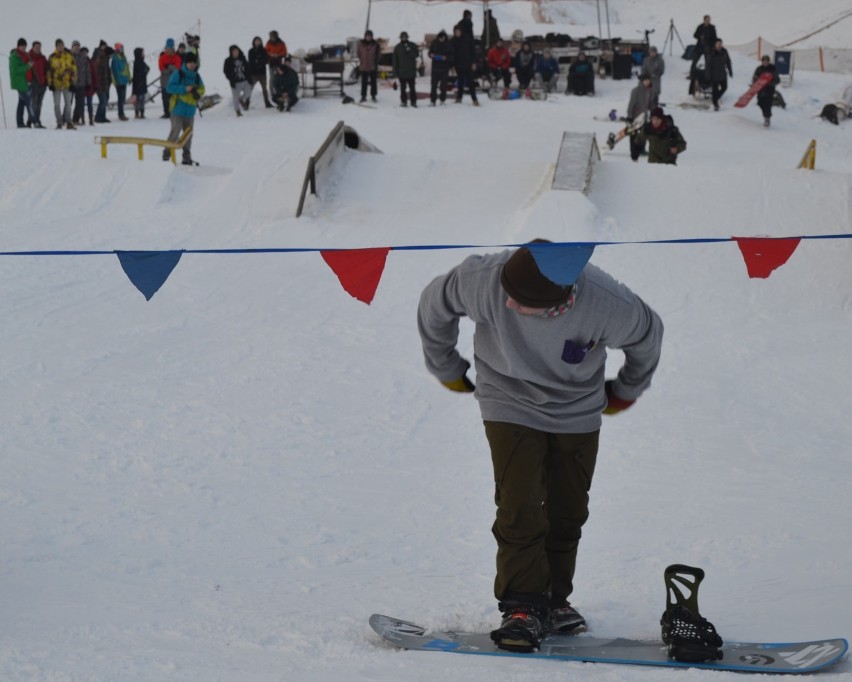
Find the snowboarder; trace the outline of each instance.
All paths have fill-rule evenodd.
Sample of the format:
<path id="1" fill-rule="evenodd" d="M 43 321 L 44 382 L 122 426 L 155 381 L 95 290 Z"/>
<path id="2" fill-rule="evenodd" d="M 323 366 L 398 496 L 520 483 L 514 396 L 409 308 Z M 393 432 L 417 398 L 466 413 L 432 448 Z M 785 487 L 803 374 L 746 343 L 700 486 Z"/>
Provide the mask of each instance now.
<path id="1" fill-rule="evenodd" d="M 772 63 L 768 55 L 763 55 L 761 61 L 761 65 L 757 67 L 753 75 L 752 83 L 758 80 L 759 77 L 765 73 L 772 74 L 772 80 L 757 93 L 757 104 L 760 108 L 764 117 L 764 126 L 769 127 L 772 114 L 772 107 L 775 94 L 775 87 L 780 81 L 776 68 Z"/>
<path id="2" fill-rule="evenodd" d="M 183 59 L 183 66 L 177 71 L 173 73 L 168 82 L 166 92 L 171 95 L 170 110 L 171 129 L 168 137 L 169 141 L 175 142 L 180 138 L 184 131 L 192 129 L 199 99 L 204 96 L 205 88 L 202 78 L 198 72 L 198 59 L 195 53 L 187 52 Z M 182 165 L 196 165 L 191 155 L 192 132 L 182 148 Z M 168 149 L 163 149 L 163 161 L 170 161 L 170 153 Z"/>
<path id="3" fill-rule="evenodd" d="M 645 57 L 640 70 L 640 75 L 650 75 L 652 83 L 652 102 L 653 106 L 658 106 L 661 92 L 661 79 L 665 71 L 665 62 L 663 57 L 658 52 L 657 47 L 651 46 L 647 57 Z"/>
<path id="4" fill-rule="evenodd" d="M 417 108 L 417 98 L 415 84 L 417 73 L 417 61 L 419 54 L 419 49 L 409 38 L 408 33 L 404 31 L 400 33 L 400 41 L 393 50 L 392 65 L 394 76 L 399 79 L 400 86 L 401 106 L 406 107 L 409 99 L 412 107 Z"/>
<path id="5" fill-rule="evenodd" d="M 666 115 L 661 107 L 655 107 L 651 112 L 650 121 L 645 124 L 643 132 L 648 142 L 648 163 L 660 163 L 676 165 L 678 155 L 686 150 L 686 142 L 670 115 Z"/>
<path id="6" fill-rule="evenodd" d="M 422 292 L 418 310 L 418 326 L 427 368 L 446 388 L 462 393 L 476 392 L 493 462 L 497 511 L 492 531 L 497 543 L 497 572 L 494 589 L 504 620 L 491 636 L 499 648 L 521 652 L 532 652 L 549 631 L 576 632 L 584 628 L 585 620 L 569 602 L 581 529 L 588 516 L 588 496 L 596 461 L 602 414 L 615 414 L 630 407 L 648 387 L 660 359 L 663 325 L 656 313 L 632 291 L 595 266 L 587 265 L 572 284 L 559 285 L 544 276 L 531 250 L 527 247 L 495 254 L 471 256 L 447 273 L 433 280 Z M 477 386 L 466 376 L 470 365 L 457 351 L 460 318 L 466 316 L 475 324 L 474 346 Z M 623 349 L 626 359 L 615 380 L 604 380 L 606 347 Z M 549 249 L 543 240 L 536 240 L 540 248 Z"/>
<path id="7" fill-rule="evenodd" d="M 632 89 L 627 109 L 627 119 L 630 124 L 634 124 L 638 127 L 630 136 L 630 153 L 633 161 L 638 161 L 640 155 L 644 154 L 645 146 L 645 138 L 641 126 L 649 119 L 648 115 L 651 108 L 652 90 L 652 81 L 650 75 L 645 74 L 641 79 L 639 84 Z"/>
<path id="8" fill-rule="evenodd" d="M 712 92 L 712 100 L 715 111 L 719 111 L 719 102 L 722 96 L 727 91 L 727 76 L 733 77 L 732 66 L 728 51 L 723 46 L 723 40 L 717 39 L 713 48 L 706 59 L 706 75 L 711 84 Z"/>

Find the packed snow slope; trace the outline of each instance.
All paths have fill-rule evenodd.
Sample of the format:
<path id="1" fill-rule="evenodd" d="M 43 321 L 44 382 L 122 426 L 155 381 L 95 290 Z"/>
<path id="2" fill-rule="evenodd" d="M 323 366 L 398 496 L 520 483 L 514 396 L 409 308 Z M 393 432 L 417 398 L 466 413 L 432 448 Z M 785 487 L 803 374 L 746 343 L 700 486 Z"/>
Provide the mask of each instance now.
<path id="1" fill-rule="evenodd" d="M 841 76 L 801 72 L 766 130 L 756 106 L 732 109 L 756 64 L 735 57 L 733 78 L 719 113 L 676 107 L 687 99 L 686 63 L 669 57 L 662 97 L 690 145 L 676 167 L 631 163 L 625 141 L 597 165 L 589 196 L 549 190 L 562 131 L 593 132 L 600 141 L 616 126 L 594 118 L 625 107 L 634 81 L 598 80 L 596 97 L 500 102 L 400 109 L 395 91 L 382 87 L 377 110 L 342 105 L 337 98 L 304 98 L 289 116 L 255 106 L 236 120 L 220 66 L 228 45 L 277 28 L 293 47 L 338 41 L 362 31 L 367 3 L 326 0 L 308 3 L 168 3 L 152 0 L 143 11 L 88 2 L 46 12 L 35 3 L 7 7 L 0 33 L 8 46 L 20 35 L 158 46 L 202 17 L 202 75 L 226 100 L 197 120 L 193 154 L 202 166 L 187 170 L 118 146 L 102 161 L 93 133 L 165 137 L 167 122 L 152 118 L 70 131 L 4 130 L 0 135 L 0 252 L 480 244 L 482 249 L 392 251 L 372 306 L 351 299 L 317 253 L 187 254 L 150 303 L 131 286 L 113 255 L 0 256 L 0 452 L 4 461 L 0 484 L 0 680 L 370 681 L 513 680 L 540 682 L 567 675 L 594 681 L 649 682 L 701 673 L 398 652 L 383 645 L 366 624 L 371 612 L 384 612 L 435 627 L 488 629 L 498 622 L 493 595 L 493 476 L 475 399 L 447 392 L 425 371 L 414 322 L 422 286 L 469 254 L 531 239 L 619 241 L 704 237 L 826 235 L 852 232 L 852 123 L 833 127 L 814 117 L 850 80 Z M 656 637 L 665 600 L 662 570 L 675 561 L 705 568 L 701 608 L 728 640 L 789 641 L 852 635 L 849 354 L 852 319 L 850 240 L 804 240 L 788 262 L 766 279 L 750 279 L 735 243 L 598 246 L 592 260 L 643 296 L 667 325 L 663 357 L 653 385 L 630 411 L 606 420 L 573 598 L 598 636 Z M 655 2 L 656 17 L 693 24 L 706 12 L 750 37 L 792 38 L 802 3 L 778 0 L 762 13 L 720 0 L 712 3 Z M 348 153 L 301 219 L 293 218 L 307 160 L 340 119 L 384 153 Z M 374 3 L 374 27 L 380 35 L 450 26 L 462 4 Z M 626 33 L 647 27 L 641 2 L 609 2 Z M 505 29 L 530 18 L 515 2 L 495 9 Z M 807 16 L 812 25 L 833 19 L 844 3 L 826 2 Z M 811 138 L 817 140 L 817 170 L 795 169 Z M 850 680 L 852 665 L 846 660 L 820 679 Z M 464 325 L 459 350 L 472 357 L 471 326 Z M 611 353 L 609 373 L 616 373 L 622 356 Z M 14 94 L 5 90 L 6 111 L 13 116 Z"/>

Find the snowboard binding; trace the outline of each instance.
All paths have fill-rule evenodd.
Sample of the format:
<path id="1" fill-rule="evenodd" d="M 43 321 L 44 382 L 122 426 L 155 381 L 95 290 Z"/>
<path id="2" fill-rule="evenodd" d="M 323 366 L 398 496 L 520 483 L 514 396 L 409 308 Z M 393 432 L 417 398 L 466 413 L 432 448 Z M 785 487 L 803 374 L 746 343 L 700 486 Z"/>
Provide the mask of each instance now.
<path id="1" fill-rule="evenodd" d="M 696 662 L 722 660 L 723 655 L 721 648 L 723 641 L 712 624 L 700 615 L 698 607 L 698 588 L 705 575 L 702 569 L 674 563 L 665 569 L 664 578 L 667 591 L 667 607 L 661 618 L 662 640 L 666 644 L 670 658 L 682 662 Z"/>

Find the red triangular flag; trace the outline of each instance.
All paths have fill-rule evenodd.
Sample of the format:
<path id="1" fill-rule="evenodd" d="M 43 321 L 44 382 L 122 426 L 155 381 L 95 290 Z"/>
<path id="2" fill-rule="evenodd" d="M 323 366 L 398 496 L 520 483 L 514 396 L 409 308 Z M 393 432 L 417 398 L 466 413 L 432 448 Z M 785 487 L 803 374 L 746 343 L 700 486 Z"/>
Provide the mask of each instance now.
<path id="1" fill-rule="evenodd" d="M 788 261 L 799 244 L 801 238 L 745 238 L 731 237 L 737 242 L 746 264 L 748 274 L 750 278 L 768 278 L 773 271 Z"/>
<path id="2" fill-rule="evenodd" d="M 322 257 L 338 278 L 345 291 L 355 298 L 369 305 L 372 301 L 381 278 L 390 247 L 344 250 L 329 250 L 320 252 Z"/>

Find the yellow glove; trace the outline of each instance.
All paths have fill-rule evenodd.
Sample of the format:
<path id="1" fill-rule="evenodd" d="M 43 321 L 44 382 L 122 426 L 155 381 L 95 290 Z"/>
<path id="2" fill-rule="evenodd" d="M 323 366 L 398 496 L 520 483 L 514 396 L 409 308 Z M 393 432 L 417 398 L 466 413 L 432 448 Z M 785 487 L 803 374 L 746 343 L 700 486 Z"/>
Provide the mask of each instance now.
<path id="1" fill-rule="evenodd" d="M 612 388 L 613 380 L 609 380 L 605 382 L 605 391 L 608 403 L 606 408 L 604 409 L 603 414 L 608 415 L 614 415 L 632 406 L 635 400 L 626 400 L 618 397 L 614 392 Z"/>
<path id="2" fill-rule="evenodd" d="M 452 391 L 463 393 L 470 393 L 474 392 L 475 388 L 474 384 L 469 380 L 465 374 L 461 377 L 453 380 L 441 382 L 445 387 Z"/>

